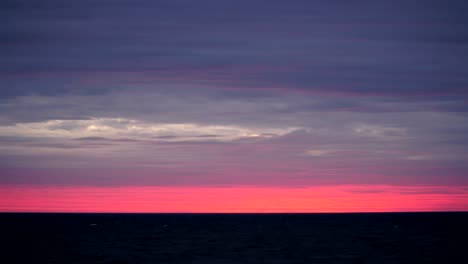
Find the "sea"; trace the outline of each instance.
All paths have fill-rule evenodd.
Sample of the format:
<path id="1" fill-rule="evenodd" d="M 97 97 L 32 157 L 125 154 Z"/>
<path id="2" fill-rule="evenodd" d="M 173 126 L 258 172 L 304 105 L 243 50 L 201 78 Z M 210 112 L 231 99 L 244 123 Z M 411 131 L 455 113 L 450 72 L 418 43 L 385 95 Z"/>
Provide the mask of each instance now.
<path id="1" fill-rule="evenodd" d="M 468 263 L 468 213 L 464 212 L 446 213 L 364 213 L 342 214 L 67 214 L 45 213 L 0 213 L 0 262 L 5 263 L 196 263 L 212 264 L 259 263 L 373 263 L 379 264 L 392 263 Z"/>

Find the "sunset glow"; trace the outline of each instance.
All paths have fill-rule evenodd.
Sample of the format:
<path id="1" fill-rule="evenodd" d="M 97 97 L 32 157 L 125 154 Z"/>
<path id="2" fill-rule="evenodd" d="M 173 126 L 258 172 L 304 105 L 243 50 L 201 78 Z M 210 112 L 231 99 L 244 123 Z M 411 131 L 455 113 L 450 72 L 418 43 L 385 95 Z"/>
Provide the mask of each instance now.
<path id="1" fill-rule="evenodd" d="M 12 0 L 0 3 L 0 17 L 5 20 L 0 29 L 0 212 L 352 212 L 409 211 L 468 211 L 468 9 L 464 1 L 378 1 L 305 1 L 222 0 L 200 1 L 163 0 L 105 1 Z"/>
<path id="2" fill-rule="evenodd" d="M 189 187 L 185 188 L 169 187 L 98 187 L 22 186 L 8 186 L 0 189 L 0 211 L 11 212 L 85 212 L 178 213 L 183 212 L 206 213 L 239 213 L 250 212 L 265 213 L 288 212 L 404 212 L 431 211 L 459 211 L 468 210 L 468 195 L 465 189 L 457 187 L 437 187 L 431 186 L 409 187 L 350 185 L 298 188 L 258 188 L 252 187 L 244 188 L 240 187 L 228 188 L 203 188 Z"/>

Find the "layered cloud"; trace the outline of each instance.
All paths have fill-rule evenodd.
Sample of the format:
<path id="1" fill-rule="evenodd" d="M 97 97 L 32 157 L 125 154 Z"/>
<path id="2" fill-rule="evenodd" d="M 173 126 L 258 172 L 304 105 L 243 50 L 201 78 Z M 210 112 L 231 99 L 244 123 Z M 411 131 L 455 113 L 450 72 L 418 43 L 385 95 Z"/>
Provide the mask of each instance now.
<path id="1" fill-rule="evenodd" d="M 266 137 L 288 133 L 295 128 L 252 128 L 236 126 L 210 125 L 201 125 L 190 123 L 177 123 L 159 124 L 121 118 L 92 118 L 85 120 L 51 120 L 42 122 L 24 123 L 17 123 L 13 125 L 5 126 L 0 127 L 0 135 L 7 137 L 57 139 L 70 139 L 95 141 L 102 140 L 127 140 L 168 141 L 172 142 L 192 140 L 193 141 L 210 139 L 220 141 L 232 140 L 245 138 Z"/>
<path id="2" fill-rule="evenodd" d="M 59 1 L 47 0 L 38 4 L 26 1 L 11 1 L 3 6 L 1 13 L 3 19 L 1 56 L 2 96 L 14 96 L 19 94 L 100 93 L 128 85 L 144 84 L 148 86 L 175 84 L 184 86 L 203 85 L 244 90 L 259 89 L 285 89 L 317 94 L 387 95 L 414 96 L 466 96 L 468 86 L 466 59 L 468 55 L 466 26 L 468 22 L 466 17 L 467 5 L 460 1 L 427 1 L 423 3 L 402 1 L 359 1 L 355 3 L 294 1 L 290 3 L 263 1 L 209 1 L 202 3 L 191 3 L 187 1 L 138 1 L 134 2 L 120 1 L 83 1 L 65 4 Z"/>
<path id="3" fill-rule="evenodd" d="M 0 29 L 0 184 L 107 186 L 312 186 L 336 184 L 431 185 L 468 185 L 468 86 L 467 5 L 460 1 L 439 2 L 361 1 L 354 2 L 278 1 L 111 1 L 82 1 L 68 2 L 48 0 L 44 1 L 12 1 L 0 4 L 0 16 L 5 20 Z"/>

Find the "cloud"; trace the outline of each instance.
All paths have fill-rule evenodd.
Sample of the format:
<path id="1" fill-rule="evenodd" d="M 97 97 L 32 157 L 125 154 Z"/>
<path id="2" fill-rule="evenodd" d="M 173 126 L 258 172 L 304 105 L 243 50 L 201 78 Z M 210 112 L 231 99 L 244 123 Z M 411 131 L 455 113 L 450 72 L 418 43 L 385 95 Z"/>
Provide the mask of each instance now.
<path id="1" fill-rule="evenodd" d="M 19 123 L 9 126 L 0 126 L 0 135 L 6 137 L 18 136 L 20 137 L 70 139 L 91 140 L 95 141 L 105 139 L 131 138 L 139 140 L 149 140 L 174 141 L 201 140 L 208 138 L 215 140 L 234 140 L 244 138 L 268 137 L 268 135 L 279 135 L 287 133 L 296 128 L 290 128 L 244 127 L 238 126 L 208 125 L 189 123 L 175 123 L 171 124 L 157 123 L 150 123 L 142 121 L 122 118 L 96 118 L 87 120 L 51 120 L 43 122 L 23 123 Z"/>
<path id="2" fill-rule="evenodd" d="M 135 1 L 77 1 L 65 4 L 61 1 L 45 0 L 40 3 L 11 1 L 0 8 L 0 14 L 6 21 L 0 31 L 0 170 L 14 169 L 26 171 L 0 177 L 1 182 L 67 183 L 92 184 L 95 176 L 98 185 L 125 183 L 137 185 L 219 184 L 284 185 L 294 186 L 337 183 L 390 184 L 465 183 L 468 170 L 466 166 L 468 137 L 467 94 L 467 23 L 465 3 L 428 1 L 423 5 L 412 3 L 361 1 L 352 3 L 296 1 L 286 4 L 280 1 L 202 1 Z"/>
<path id="3" fill-rule="evenodd" d="M 284 88 L 314 94 L 345 94 L 357 96 L 417 97 L 467 96 L 466 51 L 464 44 L 468 36 L 466 29 L 468 22 L 462 11 L 468 7 L 463 3 L 442 6 L 436 1 L 428 1 L 424 6 L 397 2 L 388 3 L 364 1 L 351 5 L 347 3 L 309 3 L 301 1 L 286 4 L 277 2 L 267 4 L 263 1 L 209 2 L 193 4 L 182 1 L 167 3 L 139 0 L 138 4 L 99 2 L 83 1 L 65 6 L 57 1 L 44 1 L 41 5 L 29 4 L 16 4 L 1 13 L 7 22 L 1 30 L 5 45 L 0 46 L 2 56 L 1 73 L 1 97 L 14 97 L 33 94 L 54 95 L 74 93 L 83 94 L 102 94 L 128 86 L 164 84 L 181 85 L 208 85 L 215 88 L 258 89 Z M 212 10 L 208 14 L 199 10 Z"/>
<path id="4" fill-rule="evenodd" d="M 404 128 L 394 127 L 388 127 L 379 125 L 357 124 L 353 129 L 353 131 L 359 135 L 378 138 L 382 139 L 398 137 L 404 137 L 406 132 Z"/>
<path id="5" fill-rule="evenodd" d="M 73 125 L 62 126 L 60 122 L 46 122 L 9 127 L 11 133 L 24 136 L 15 140 L 13 135 L 6 136 L 0 149 L 3 154 L 0 165 L 4 173 L 0 180 L 4 183 L 36 183 L 94 185 L 114 185 L 118 184 L 167 186 L 178 185 L 201 185 L 205 186 L 237 184 L 242 185 L 301 186 L 348 183 L 371 184 L 465 184 L 467 171 L 464 148 L 441 144 L 431 145 L 424 142 L 425 152 L 421 150 L 421 143 L 412 139 L 411 129 L 405 137 L 377 137 L 373 134 L 363 136 L 354 132 L 352 123 L 339 130 L 334 129 L 335 122 L 329 123 L 330 127 L 299 129 L 291 131 L 265 127 L 235 127 L 171 124 L 156 124 L 119 118 L 70 121 Z M 414 153 L 436 153 L 431 160 L 415 160 L 406 158 Z M 109 129 L 87 130 L 92 125 L 109 127 Z M 206 137 L 213 129 L 218 137 Z M 267 136 L 262 136 L 264 131 L 275 131 Z M 1 133 L 9 132 L 2 127 Z M 169 131 L 173 136 L 164 136 Z M 138 125 L 138 130 L 130 127 Z"/>
<path id="6" fill-rule="evenodd" d="M 328 150 L 318 149 L 315 149 L 311 150 L 307 150 L 305 153 L 305 155 L 315 157 L 327 156 L 330 155 L 330 151 Z"/>
<path id="7" fill-rule="evenodd" d="M 466 190 L 462 187 L 458 187 L 454 186 L 450 187 L 444 186 L 430 186 L 432 185 L 424 186 L 401 186 L 397 187 L 393 186 L 377 185 L 363 185 L 359 186 L 342 186 L 342 188 L 349 192 L 354 193 L 370 194 L 375 193 L 385 193 L 390 194 L 390 193 L 403 195 L 416 194 L 443 194 L 462 195 L 466 195 Z"/>

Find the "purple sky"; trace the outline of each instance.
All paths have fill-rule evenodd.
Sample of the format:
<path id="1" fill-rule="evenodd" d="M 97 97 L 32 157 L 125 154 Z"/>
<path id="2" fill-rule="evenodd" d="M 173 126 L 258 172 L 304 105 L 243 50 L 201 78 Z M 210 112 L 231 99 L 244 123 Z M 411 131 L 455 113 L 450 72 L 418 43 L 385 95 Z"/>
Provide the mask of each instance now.
<path id="1" fill-rule="evenodd" d="M 232 0 L 184 1 L 176 0 L 26 1 L 13 0 L 0 2 L 0 184 L 61 184 L 77 186 L 278 186 L 297 187 L 336 184 L 446 185 L 468 185 L 468 6 L 464 1 L 318 1 Z"/>

